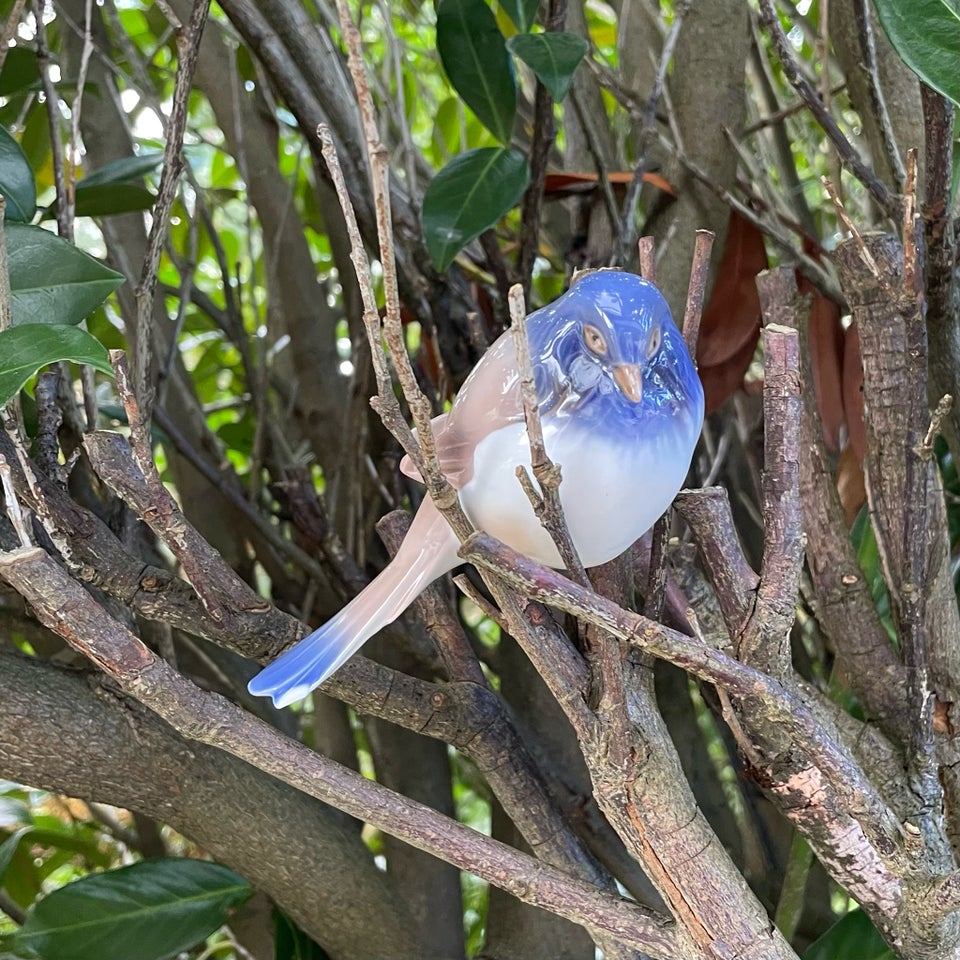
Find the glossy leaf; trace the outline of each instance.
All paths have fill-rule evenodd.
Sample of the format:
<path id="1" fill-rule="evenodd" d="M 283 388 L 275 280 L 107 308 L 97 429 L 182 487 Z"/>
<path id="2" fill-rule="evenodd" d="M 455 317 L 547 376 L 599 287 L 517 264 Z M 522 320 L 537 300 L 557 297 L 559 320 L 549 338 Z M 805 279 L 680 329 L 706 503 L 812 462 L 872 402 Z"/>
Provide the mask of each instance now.
<path id="1" fill-rule="evenodd" d="M 26 47 L 15 46 L 7 49 L 0 77 L 0 96 L 7 96 L 25 88 L 40 84 L 40 76 L 36 52 Z"/>
<path id="2" fill-rule="evenodd" d="M 879 20 L 891 43 L 903 61 L 927 84 L 960 106 L 960 2 L 955 0 L 873 0 Z"/>
<path id="3" fill-rule="evenodd" d="M 485 0 L 442 0 L 437 11 L 436 43 L 445 71 L 451 83 L 463 100 L 502 144 L 509 143 L 515 115 L 517 87 L 513 63 L 493 14 Z"/>
<path id="4" fill-rule="evenodd" d="M 251 892 L 248 883 L 234 872 L 218 864 L 195 860 L 170 858 L 143 861 L 120 869 L 87 876 L 61 887 L 32 906 L 22 927 L 11 937 L 11 947 L 51 960 L 161 960 L 200 943 L 226 921 L 229 910 L 246 900 Z"/>
<path id="5" fill-rule="evenodd" d="M 822 936 L 807 948 L 803 954 L 803 960 L 850 960 L 855 957 L 859 960 L 894 960 L 895 954 L 886 944 L 866 914 L 860 908 L 847 913 Z"/>
<path id="6" fill-rule="evenodd" d="M 556 103 L 562 101 L 567 93 L 576 71 L 588 48 L 587 42 L 575 34 L 564 32 L 549 32 L 536 34 L 518 34 L 507 41 L 508 49 L 527 64 L 548 90 Z"/>
<path id="7" fill-rule="evenodd" d="M 445 270 L 464 246 L 492 225 L 518 202 L 529 180 L 529 167 L 525 155 L 517 150 L 498 148 L 482 148 L 462 154 L 438 172 L 429 185 L 423 200 L 421 219 L 426 244 L 435 268 Z"/>
<path id="8" fill-rule="evenodd" d="M 5 231 L 11 291 L 11 302 L 14 325 L 43 323 L 58 324 L 74 324 L 80 322 L 123 282 L 123 276 L 84 253 L 66 241 L 40 227 L 12 224 Z"/>
<path id="9" fill-rule="evenodd" d="M 156 201 L 156 196 L 144 186 L 130 183 L 104 183 L 88 186 L 85 180 L 78 184 L 75 197 L 75 213 L 79 216 L 106 216 L 130 212 L 137 212 L 150 209 Z"/>
<path id="10" fill-rule="evenodd" d="M 500 0 L 500 6 L 507 14 L 518 30 L 526 33 L 534 24 L 539 6 L 539 0 Z"/>
<path id="11" fill-rule="evenodd" d="M 51 324 L 22 324 L 11 329 L 0 332 L 0 406 L 9 401 L 23 386 L 30 377 L 46 365 L 62 360 L 70 360 L 93 366 L 106 373 L 112 372 L 105 348 L 87 332 L 75 326 Z"/>
<path id="12" fill-rule="evenodd" d="M 162 163 L 163 155 L 158 150 L 140 155 L 119 158 L 88 174 L 80 181 L 77 187 L 78 192 L 97 185 L 126 183 L 134 180 L 138 180 L 155 169 Z"/>
<path id="13" fill-rule="evenodd" d="M 5 220 L 9 222 L 27 222 L 32 219 L 36 211 L 36 192 L 34 175 L 26 156 L 18 143 L 4 128 L 0 126 L 0 193 L 6 199 Z"/>

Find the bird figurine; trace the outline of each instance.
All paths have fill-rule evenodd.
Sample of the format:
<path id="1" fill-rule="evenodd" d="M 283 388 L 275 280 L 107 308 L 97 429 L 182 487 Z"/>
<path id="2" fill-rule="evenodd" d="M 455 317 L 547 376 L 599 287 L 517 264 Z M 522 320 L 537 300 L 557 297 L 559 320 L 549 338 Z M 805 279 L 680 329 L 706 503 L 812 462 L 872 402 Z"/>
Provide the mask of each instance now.
<path id="1" fill-rule="evenodd" d="M 585 275 L 555 301 L 529 315 L 526 325 L 545 447 L 550 458 L 563 467 L 559 494 L 574 545 L 585 567 L 596 566 L 617 557 L 646 532 L 671 503 L 686 476 L 702 424 L 705 400 L 697 372 L 664 298 L 653 284 L 627 272 L 603 270 Z M 558 551 L 537 517 L 515 474 L 518 464 L 530 468 L 530 454 L 521 398 L 520 379 L 513 331 L 507 331 L 493 344 L 468 377 L 448 412 L 432 421 L 440 463 L 473 525 L 547 566 L 563 567 Z M 425 497 L 395 557 L 367 587 L 332 618 L 259 673 L 249 684 L 251 694 L 271 697 L 278 708 L 301 699 L 331 675 L 376 632 L 397 618 L 430 583 L 458 565 L 459 541 L 430 497 Z M 422 479 L 406 456 L 400 470 L 417 480 Z"/>

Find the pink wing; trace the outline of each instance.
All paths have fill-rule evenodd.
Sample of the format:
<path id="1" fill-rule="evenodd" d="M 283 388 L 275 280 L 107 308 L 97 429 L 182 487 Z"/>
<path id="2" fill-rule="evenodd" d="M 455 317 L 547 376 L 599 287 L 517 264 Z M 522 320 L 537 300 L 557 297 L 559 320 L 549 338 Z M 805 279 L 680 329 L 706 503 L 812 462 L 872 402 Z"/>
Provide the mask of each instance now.
<path id="1" fill-rule="evenodd" d="M 449 413 L 433 418 L 431 425 L 436 440 L 441 467 L 448 480 L 458 490 L 472 479 L 474 450 L 483 439 L 500 428 L 523 419 L 523 413 L 513 335 L 509 329 L 493 344 L 468 377 L 458 394 Z M 420 482 L 422 478 L 408 456 L 404 456 L 399 467 L 404 474 Z"/>

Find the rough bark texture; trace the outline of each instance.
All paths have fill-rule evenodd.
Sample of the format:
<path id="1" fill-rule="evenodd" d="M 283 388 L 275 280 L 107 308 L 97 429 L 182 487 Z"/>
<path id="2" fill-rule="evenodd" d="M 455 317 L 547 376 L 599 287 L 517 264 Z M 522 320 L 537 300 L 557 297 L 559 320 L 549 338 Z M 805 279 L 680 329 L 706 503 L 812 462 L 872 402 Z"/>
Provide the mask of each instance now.
<path id="1" fill-rule="evenodd" d="M 342 828 L 326 806 L 215 748 L 186 741 L 154 714 L 126 698 L 98 674 L 70 671 L 10 653 L 0 653 L 0 770 L 3 776 L 42 788 L 134 810 L 173 826 L 217 859 L 234 868 L 269 895 L 335 958 L 416 958 L 422 956 L 416 924 L 399 889 L 378 869 L 358 833 Z M 242 825 L 243 843 L 237 843 L 238 825 Z"/>

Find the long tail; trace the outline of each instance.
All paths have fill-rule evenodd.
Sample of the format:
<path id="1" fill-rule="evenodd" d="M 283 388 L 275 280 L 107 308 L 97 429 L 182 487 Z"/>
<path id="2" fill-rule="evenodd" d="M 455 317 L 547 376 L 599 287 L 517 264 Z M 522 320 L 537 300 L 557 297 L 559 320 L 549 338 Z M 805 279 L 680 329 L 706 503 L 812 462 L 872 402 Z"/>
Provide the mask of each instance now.
<path id="1" fill-rule="evenodd" d="M 331 619 L 262 671 L 249 682 L 248 689 L 254 695 L 271 697 L 276 707 L 281 708 L 303 698 L 341 666 L 376 632 L 396 619 L 429 584 L 459 563 L 457 538 L 428 496 L 421 505 L 397 554 L 384 570 L 356 597 Z"/>

